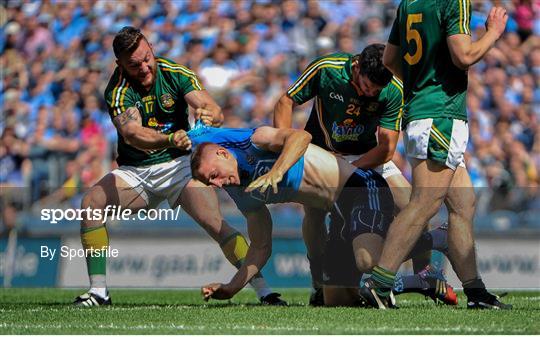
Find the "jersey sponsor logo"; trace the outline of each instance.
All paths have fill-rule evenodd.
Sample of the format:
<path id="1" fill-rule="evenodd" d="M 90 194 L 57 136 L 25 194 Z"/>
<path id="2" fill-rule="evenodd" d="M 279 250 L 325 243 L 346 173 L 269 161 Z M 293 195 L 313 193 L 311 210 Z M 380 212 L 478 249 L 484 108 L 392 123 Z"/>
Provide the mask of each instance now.
<path id="1" fill-rule="evenodd" d="M 174 123 L 170 122 L 171 123 L 159 123 L 155 117 L 151 117 L 148 121 L 147 126 L 156 129 L 158 132 L 167 134 L 170 133 Z"/>
<path id="2" fill-rule="evenodd" d="M 344 102 L 344 100 L 343 96 L 334 92 L 331 92 L 329 96 L 330 98 L 338 100 L 342 102 Z"/>
<path id="3" fill-rule="evenodd" d="M 164 108 L 171 108 L 174 104 L 175 103 L 171 95 L 172 94 L 167 93 L 162 95 L 161 94 L 160 100 Z"/>
<path id="4" fill-rule="evenodd" d="M 349 118 L 340 123 L 334 122 L 332 125 L 332 137 L 336 142 L 351 141 L 357 141 L 359 137 L 364 131 L 364 125 L 360 124 L 357 124 L 354 120 Z"/>

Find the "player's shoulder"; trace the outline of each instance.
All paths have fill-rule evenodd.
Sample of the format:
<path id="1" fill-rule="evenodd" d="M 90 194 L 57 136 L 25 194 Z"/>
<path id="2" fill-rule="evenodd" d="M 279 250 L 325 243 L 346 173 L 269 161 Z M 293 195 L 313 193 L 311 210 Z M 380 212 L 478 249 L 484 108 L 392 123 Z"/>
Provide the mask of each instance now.
<path id="1" fill-rule="evenodd" d="M 394 76 L 393 76 L 391 80 L 387 85 L 381 92 L 381 96 L 383 96 L 387 97 L 393 95 L 403 95 L 403 83 L 398 77 Z"/>
<path id="2" fill-rule="evenodd" d="M 436 12 L 436 15 L 439 16 L 443 15 L 448 9 L 455 5 L 459 5 L 458 1 L 465 2 L 470 0 L 402 0 L 398 7 L 398 13 L 403 19 L 407 18 L 409 14 L 424 13 L 431 13 Z"/>
<path id="3" fill-rule="evenodd" d="M 388 86 L 390 89 L 399 91 L 399 92 L 403 93 L 403 84 L 402 80 L 395 76 L 393 76 Z"/>
<path id="4" fill-rule="evenodd" d="M 119 67 L 116 67 L 113 73 L 110 78 L 108 83 L 105 89 L 104 94 L 106 100 L 110 100 L 113 95 L 122 93 L 123 95 L 130 87 L 129 81 L 123 76 L 121 71 L 120 71 Z"/>
<path id="5" fill-rule="evenodd" d="M 334 75 L 331 76 L 336 76 L 336 74 L 342 74 L 343 70 L 345 69 L 352 59 L 353 55 L 347 53 L 337 52 L 335 53 L 327 54 L 319 57 L 314 60 L 306 70 L 305 72 L 311 74 L 315 72 L 322 74 L 330 73 Z"/>
<path id="6" fill-rule="evenodd" d="M 161 70 L 167 73 L 180 73 L 186 75 L 195 75 L 195 74 L 192 70 L 187 67 L 168 58 L 163 57 L 159 56 L 156 56 L 156 63 L 160 69 Z"/>
<path id="7" fill-rule="evenodd" d="M 315 59 L 313 63 L 329 62 L 333 62 L 337 65 L 341 65 L 350 60 L 353 56 L 352 54 L 341 52 L 336 52 L 334 53 L 326 54 L 319 57 Z"/>

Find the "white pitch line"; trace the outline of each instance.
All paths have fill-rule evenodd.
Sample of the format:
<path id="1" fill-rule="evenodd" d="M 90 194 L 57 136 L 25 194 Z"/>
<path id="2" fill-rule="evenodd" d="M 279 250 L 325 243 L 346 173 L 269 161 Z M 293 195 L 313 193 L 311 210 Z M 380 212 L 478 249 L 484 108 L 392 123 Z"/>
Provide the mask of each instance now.
<path id="1" fill-rule="evenodd" d="M 87 328 L 94 328 L 120 330 L 128 330 L 137 331 L 144 330 L 167 329 L 208 331 L 216 329 L 216 325 L 208 326 L 195 325 L 191 326 L 172 324 L 158 324 L 128 325 L 117 325 L 112 323 L 110 324 L 101 324 L 94 326 L 86 325 Z M 362 333 L 381 332 L 385 332 L 400 333 L 405 331 L 426 332 L 440 332 L 444 333 L 453 332 L 459 332 L 476 333 L 485 332 L 485 328 L 468 327 L 434 328 L 422 326 L 414 327 L 384 327 L 366 328 Z M 297 327 L 285 326 L 281 327 L 277 326 L 243 325 L 220 325 L 219 329 L 261 331 L 259 332 L 270 331 L 282 331 L 295 332 L 310 331 L 317 332 L 321 330 L 320 328 L 310 327 Z M 80 328 L 80 325 L 58 324 L 29 324 L 7 323 L 0 323 L 0 327 L 4 328 L 27 329 L 73 329 Z M 510 332 L 508 329 L 500 328 L 489 331 L 492 333 L 522 333 L 526 329 L 512 329 Z M 344 328 L 341 332 L 358 332 L 358 327 Z"/>

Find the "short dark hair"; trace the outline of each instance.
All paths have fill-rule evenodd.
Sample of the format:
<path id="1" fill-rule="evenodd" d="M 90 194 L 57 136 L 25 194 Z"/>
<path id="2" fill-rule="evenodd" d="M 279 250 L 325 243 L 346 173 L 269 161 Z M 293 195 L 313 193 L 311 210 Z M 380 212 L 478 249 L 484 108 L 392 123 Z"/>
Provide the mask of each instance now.
<path id="1" fill-rule="evenodd" d="M 124 26 L 115 36 L 113 42 L 113 50 L 116 57 L 118 59 L 126 53 L 131 53 L 137 48 L 139 43 L 142 39 L 146 40 L 145 36 L 144 36 L 140 30 L 131 26 Z"/>
<path id="2" fill-rule="evenodd" d="M 202 162 L 202 158 L 203 152 L 205 149 L 207 147 L 214 144 L 215 143 L 207 142 L 203 142 L 195 147 L 194 151 L 192 152 L 190 165 L 193 178 L 198 179 L 198 171 L 200 168 Z"/>
<path id="3" fill-rule="evenodd" d="M 378 85 L 382 86 L 386 86 L 391 80 L 393 75 L 383 64 L 383 53 L 385 48 L 384 44 L 376 43 L 367 46 L 360 54 L 355 56 L 359 63 L 360 70 L 360 74 L 366 76 L 372 82 Z"/>

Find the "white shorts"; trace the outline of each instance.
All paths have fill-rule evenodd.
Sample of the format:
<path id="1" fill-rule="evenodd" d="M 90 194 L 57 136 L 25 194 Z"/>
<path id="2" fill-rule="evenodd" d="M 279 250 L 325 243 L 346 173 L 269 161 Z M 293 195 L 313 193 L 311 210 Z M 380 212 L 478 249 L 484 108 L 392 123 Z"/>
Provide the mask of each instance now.
<path id="1" fill-rule="evenodd" d="M 391 176 L 396 175 L 401 175 L 402 173 L 398 167 L 392 162 L 394 161 L 389 161 L 375 168 L 374 170 L 378 173 L 385 179 Z M 344 159 L 351 163 L 362 157 L 362 155 L 343 155 Z"/>
<path id="2" fill-rule="evenodd" d="M 404 131 L 404 143 L 408 157 L 419 159 L 429 159 L 437 162 L 454 170 L 459 166 L 465 167 L 464 159 L 464 155 L 467 145 L 469 134 L 468 125 L 466 121 L 449 118 L 429 118 L 427 119 L 415 120 L 408 123 Z"/>
<path id="3" fill-rule="evenodd" d="M 174 159 L 170 161 L 158 164 L 137 167 L 124 165 L 110 172 L 119 177 L 140 194 L 140 195 L 146 202 L 148 208 L 153 208 L 159 205 L 163 200 L 167 200 L 170 207 L 174 207 L 183 189 L 192 177 L 190 165 L 190 155 L 186 155 Z"/>

